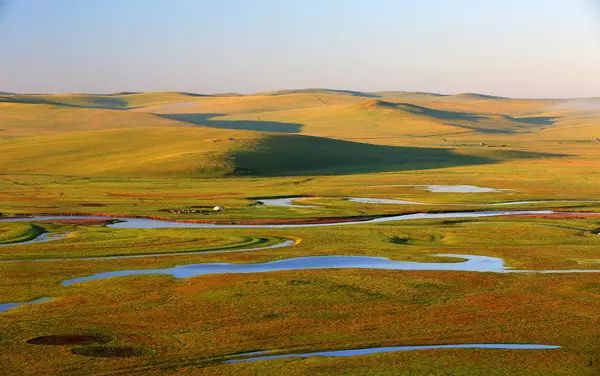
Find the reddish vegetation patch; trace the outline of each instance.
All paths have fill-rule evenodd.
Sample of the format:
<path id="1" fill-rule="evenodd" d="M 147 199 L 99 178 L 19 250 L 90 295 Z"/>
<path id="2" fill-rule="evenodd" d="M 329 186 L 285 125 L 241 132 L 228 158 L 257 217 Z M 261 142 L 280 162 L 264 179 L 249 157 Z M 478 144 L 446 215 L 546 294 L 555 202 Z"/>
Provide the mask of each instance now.
<path id="1" fill-rule="evenodd" d="M 81 335 L 75 334 L 68 334 L 66 335 L 51 335 L 38 337 L 27 340 L 26 342 L 30 344 L 41 345 L 77 345 L 94 344 L 105 343 L 109 342 L 109 338 L 104 336 L 91 334 L 85 334 Z"/>
<path id="2" fill-rule="evenodd" d="M 146 352 L 142 349 L 131 346 L 86 346 L 84 347 L 80 347 L 74 348 L 70 351 L 75 354 L 88 356 L 99 357 L 126 357 L 141 356 Z"/>
<path id="3" fill-rule="evenodd" d="M 103 207 L 107 206 L 106 204 L 102 203 L 88 202 L 90 203 L 83 203 L 79 204 L 79 206 L 88 207 Z"/>
<path id="4" fill-rule="evenodd" d="M 553 214 L 521 214 L 517 216 L 522 217 L 533 217 L 547 219 L 582 219 L 600 216 L 600 213 L 588 212 L 590 213 L 572 212 L 557 212 Z"/>

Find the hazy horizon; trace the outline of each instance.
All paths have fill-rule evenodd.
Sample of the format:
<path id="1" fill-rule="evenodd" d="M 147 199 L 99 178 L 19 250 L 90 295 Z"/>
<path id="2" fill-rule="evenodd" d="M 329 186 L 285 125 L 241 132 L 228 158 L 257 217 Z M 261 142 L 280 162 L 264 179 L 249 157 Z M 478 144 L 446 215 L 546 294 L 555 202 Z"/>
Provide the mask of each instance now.
<path id="1" fill-rule="evenodd" d="M 130 91 L 126 90 L 111 92 L 76 92 L 72 91 L 54 92 L 20 92 L 3 90 L 0 87 L 0 93 L 19 95 L 87 95 L 110 96 L 159 92 L 170 93 L 178 93 L 201 96 L 219 96 L 234 95 L 247 96 L 265 94 L 269 94 L 279 92 L 289 92 L 327 90 L 345 92 L 352 92 L 370 94 L 377 93 L 394 92 L 412 94 L 436 95 L 443 96 L 472 95 L 478 95 L 498 98 L 517 99 L 546 100 L 567 100 L 580 101 L 600 99 L 600 96 L 576 97 L 530 97 L 508 96 L 502 96 L 491 94 L 484 92 L 459 92 L 449 93 L 431 92 L 398 90 L 391 90 L 371 91 L 355 90 L 351 88 L 318 88 L 297 88 L 268 90 L 253 92 L 197 92 L 181 90 L 136 91 Z M 593 108 L 597 109 L 597 104 L 593 103 Z"/>
<path id="2" fill-rule="evenodd" d="M 289 1 L 262 0 L 251 2 L 241 0 L 211 1 L 79 1 L 61 0 L 46 2 L 30 0 L 8 0 L 0 7 L 0 46 L 2 50 L 0 91 L 23 93 L 102 93 L 156 91 L 179 91 L 203 94 L 230 93 L 246 94 L 269 91 L 310 88 L 366 91 L 402 91 L 446 94 L 469 93 L 522 98 L 580 98 L 600 96 L 600 22 L 597 0 L 530 0 L 526 2 L 492 0 L 480 3 L 464 0 L 431 0 L 419 2 L 386 0 L 368 4 L 359 0 Z"/>

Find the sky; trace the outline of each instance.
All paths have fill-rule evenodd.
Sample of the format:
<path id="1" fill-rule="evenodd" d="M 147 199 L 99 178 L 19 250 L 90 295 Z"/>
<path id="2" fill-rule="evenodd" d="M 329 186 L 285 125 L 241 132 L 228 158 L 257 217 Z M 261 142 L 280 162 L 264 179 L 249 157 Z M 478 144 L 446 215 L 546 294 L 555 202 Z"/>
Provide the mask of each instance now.
<path id="1" fill-rule="evenodd" d="M 600 0 L 216 0 L 0 0 L 0 91 L 27 93 L 50 92 L 186 91 L 200 93 L 248 93 L 279 89 L 326 88 L 371 91 L 394 90 L 448 93 L 472 92 L 515 97 L 579 97 L 600 96 Z"/>

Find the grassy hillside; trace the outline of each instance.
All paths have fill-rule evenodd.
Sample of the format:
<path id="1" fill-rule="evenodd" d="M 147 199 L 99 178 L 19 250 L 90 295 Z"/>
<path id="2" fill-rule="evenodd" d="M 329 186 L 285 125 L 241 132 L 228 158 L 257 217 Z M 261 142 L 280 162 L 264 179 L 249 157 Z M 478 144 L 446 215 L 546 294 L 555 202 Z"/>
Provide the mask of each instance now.
<path id="1" fill-rule="evenodd" d="M 194 177 L 232 175 L 289 175 L 391 170 L 396 169 L 418 169 L 450 166 L 460 164 L 486 163 L 490 160 L 458 155 L 446 150 L 388 147 L 332 140 L 324 138 L 276 135 L 270 136 L 249 132 L 236 132 L 204 128 L 141 128 L 132 129 L 77 132 L 0 142 L 0 153 L 4 156 L 0 162 L 0 169 L 5 173 L 27 173 L 84 176 L 120 176 L 124 177 L 171 176 Z"/>
<path id="2" fill-rule="evenodd" d="M 431 107 L 446 110 L 479 113 L 498 114 L 510 114 L 514 116 L 525 116 L 537 114 L 546 111 L 560 101 L 554 100 L 522 99 L 505 98 L 469 93 L 453 95 L 444 95 L 429 93 L 395 92 L 379 92 L 378 95 L 384 100 L 398 103 L 407 102 L 427 107 Z"/>
<path id="3" fill-rule="evenodd" d="M 172 114 L 177 113 L 182 114 L 203 113 L 224 114 L 257 113 L 273 111 L 297 109 L 303 109 L 315 107 L 322 107 L 361 102 L 365 98 L 350 96 L 350 95 L 319 91 L 317 92 L 294 92 L 279 94 L 269 94 L 221 96 L 214 96 L 200 97 L 179 103 L 159 105 L 152 105 L 137 109 L 137 111 L 151 112 L 162 114 Z"/>
<path id="4" fill-rule="evenodd" d="M 175 102 L 180 102 L 193 99 L 202 96 L 197 94 L 177 92 L 150 92 L 146 93 L 128 93 L 106 94 L 73 94 L 69 93 L 63 94 L 18 94 L 0 93 L 0 102 L 26 103 L 37 104 L 46 104 L 71 107 L 83 107 L 113 109 L 124 109 Z"/>
<path id="5" fill-rule="evenodd" d="M 13 94 L 11 95 L 1 96 L 0 101 L 4 102 L 37 104 L 56 105 L 72 107 L 81 107 L 104 108 L 122 109 L 127 108 L 127 103 L 118 96 L 108 95 L 69 94 Z"/>
<path id="6" fill-rule="evenodd" d="M 528 158 L 584 153 L 586 165 L 595 149 L 572 147 L 581 144 L 591 144 L 594 137 L 600 137 L 599 115 L 595 108 L 596 100 L 574 101 L 510 99 L 476 94 L 444 95 L 424 93 L 390 92 L 368 93 L 340 90 L 308 89 L 245 95 L 206 96 L 175 92 L 109 94 L 3 95 L 0 100 L 0 167 L 4 173 L 24 173 L 84 176 L 153 177 L 161 176 L 198 177 L 249 175 L 271 176 L 292 175 L 312 175 L 419 170 L 495 163 Z"/>
<path id="7" fill-rule="evenodd" d="M 5 139 L 19 137 L 30 137 L 76 131 L 124 128 L 181 126 L 181 123 L 162 118 L 151 114 L 126 111 L 89 108 L 70 107 L 42 104 L 4 103 L 0 103 L 0 139 Z"/>
<path id="8" fill-rule="evenodd" d="M 476 94 L 444 95 L 425 93 L 390 92 L 370 93 L 340 90 L 308 89 L 245 95 L 206 96 L 175 92 L 109 94 L 3 95 L 0 104 L 0 166 L 5 173 L 39 173 L 82 176 L 110 176 L 133 177 L 172 176 L 195 177 L 235 175 L 270 175 L 329 174 L 418 170 L 457 166 L 487 164 L 530 157 L 574 154 L 574 144 L 587 143 L 600 136 L 600 123 L 595 99 L 566 101 L 509 99 Z M 593 159 L 585 148 L 586 161 Z"/>
<path id="9" fill-rule="evenodd" d="M 0 142 L 0 154 L 4 155 L 0 162 L 0 169 L 5 173 L 27 173 L 84 176 L 112 176 L 129 177 L 152 176 L 174 176 L 189 177 L 223 175 L 233 170 L 233 166 L 227 157 L 228 153 L 239 148 L 245 148 L 252 144 L 252 134 L 229 132 L 211 129 L 183 128 L 155 128 L 119 129 L 75 132 Z M 251 140 L 231 141 L 232 137 L 238 138 L 243 137 Z"/>
<path id="10" fill-rule="evenodd" d="M 386 146 L 329 139 L 320 137 L 275 135 L 262 138 L 253 149 L 239 151 L 234 154 L 234 159 L 236 166 L 236 171 L 241 174 L 272 176 L 301 175 L 317 175 L 414 170 L 419 170 L 476 164 L 494 163 L 494 159 L 483 157 L 475 157 L 461 154 L 445 149 L 404 147 Z"/>
<path id="11" fill-rule="evenodd" d="M 389 171 L 419 170 L 459 166 L 495 163 L 500 160 L 547 156 L 541 154 L 506 151 L 502 150 L 484 155 L 467 155 L 441 148 L 422 148 L 375 145 L 316 137 L 284 134 L 270 135 L 254 132 L 230 131 L 207 128 L 164 128 L 115 129 L 109 130 L 75 132 L 0 142 L 0 169 L 6 174 L 48 174 L 78 176 L 153 177 L 167 176 L 192 178 L 231 175 L 285 176 L 290 175 L 316 175 Z"/>
<path id="12" fill-rule="evenodd" d="M 357 103 L 309 107 L 305 108 L 255 112 L 242 114 L 224 115 L 217 113 L 191 113 L 192 107 L 184 113 L 161 114 L 164 118 L 174 119 L 217 128 L 244 129 L 272 132 L 288 132 L 350 140 L 358 140 L 378 144 L 398 144 L 404 142 L 415 142 L 422 144 L 437 142 L 448 137 L 490 137 L 495 138 L 516 133 L 531 133 L 553 124 L 560 116 L 519 116 L 488 114 L 443 110 L 406 103 L 394 103 L 381 100 L 363 98 Z M 437 138 L 432 141 L 431 137 Z"/>

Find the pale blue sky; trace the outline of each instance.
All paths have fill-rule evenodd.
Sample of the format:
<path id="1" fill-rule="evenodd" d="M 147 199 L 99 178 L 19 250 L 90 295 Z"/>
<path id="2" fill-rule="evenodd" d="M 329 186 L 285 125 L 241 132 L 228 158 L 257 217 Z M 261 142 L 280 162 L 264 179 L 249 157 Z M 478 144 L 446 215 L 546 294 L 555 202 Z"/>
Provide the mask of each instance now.
<path id="1" fill-rule="evenodd" d="M 228 92 L 254 92 L 266 90 L 317 87 L 363 90 L 402 90 L 450 93 L 473 92 L 522 97 L 551 97 L 600 96 L 600 8 L 595 0 L 214 0 L 6 0 L 0 10 L 0 91 L 31 92 L 99 92 L 172 90 L 205 93 Z"/>

